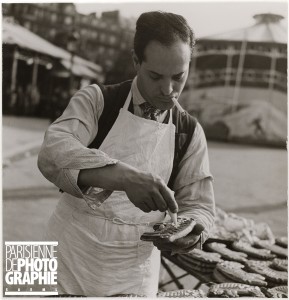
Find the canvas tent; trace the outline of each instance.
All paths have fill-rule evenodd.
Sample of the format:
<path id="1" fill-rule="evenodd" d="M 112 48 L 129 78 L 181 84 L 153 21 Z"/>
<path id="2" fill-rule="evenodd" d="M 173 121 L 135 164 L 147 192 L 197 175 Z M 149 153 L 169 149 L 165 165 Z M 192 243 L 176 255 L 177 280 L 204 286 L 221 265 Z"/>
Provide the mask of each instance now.
<path id="1" fill-rule="evenodd" d="M 48 56 L 52 58 L 58 59 L 65 68 L 70 68 L 71 53 L 63 49 L 56 46 L 44 39 L 25 28 L 17 24 L 3 20 L 2 27 L 2 43 L 5 45 L 15 45 L 22 49 L 30 50 L 36 53 L 40 53 Z M 75 75 L 100 81 L 103 81 L 102 69 L 100 66 L 86 60 L 76 55 L 74 58 L 72 71 Z"/>

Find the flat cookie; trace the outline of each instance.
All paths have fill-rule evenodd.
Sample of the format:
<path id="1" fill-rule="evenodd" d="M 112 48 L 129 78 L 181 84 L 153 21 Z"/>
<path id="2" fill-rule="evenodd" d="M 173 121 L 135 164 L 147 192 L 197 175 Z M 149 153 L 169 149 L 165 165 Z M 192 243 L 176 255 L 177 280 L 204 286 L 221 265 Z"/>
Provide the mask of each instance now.
<path id="1" fill-rule="evenodd" d="M 261 292 L 260 288 L 256 286 L 252 286 L 244 284 L 238 283 L 223 283 L 219 284 L 215 284 L 213 285 L 209 288 L 207 296 L 210 297 L 219 297 L 234 298 L 238 297 L 247 296 L 265 298 L 265 295 Z"/>
<path id="2" fill-rule="evenodd" d="M 234 282 L 231 278 L 227 277 L 219 271 L 216 269 L 214 269 L 213 272 L 213 278 L 217 281 L 215 282 L 222 283 L 232 283 Z"/>
<path id="3" fill-rule="evenodd" d="M 287 248 L 288 248 L 288 238 L 284 236 L 285 237 L 279 237 L 275 239 L 275 244 L 282 247 Z"/>
<path id="4" fill-rule="evenodd" d="M 235 262 L 227 261 L 223 261 L 225 262 L 218 263 L 216 267 L 216 271 L 217 270 L 221 273 L 228 278 L 232 279 L 233 282 L 237 282 L 251 285 L 260 286 L 266 286 L 267 284 L 265 280 L 265 277 L 257 273 L 249 273 L 243 270 L 244 266 L 242 264 Z"/>
<path id="5" fill-rule="evenodd" d="M 275 270 L 264 264 L 260 264 L 260 262 L 256 263 L 255 261 L 248 261 L 246 264 L 250 271 L 257 273 L 265 277 L 267 281 L 278 284 L 286 284 L 288 281 L 288 276 L 287 272 Z"/>
<path id="6" fill-rule="evenodd" d="M 288 287 L 286 286 L 276 286 L 278 287 L 268 288 L 261 288 L 262 291 L 267 298 L 287 298 L 288 300 Z"/>
<path id="7" fill-rule="evenodd" d="M 193 250 L 186 254 L 185 255 L 194 259 L 205 263 L 214 264 L 214 265 L 221 261 L 221 255 L 217 253 L 209 252 L 204 251 L 200 249 L 193 249 Z"/>
<path id="8" fill-rule="evenodd" d="M 288 271 L 288 261 L 287 259 L 283 259 L 275 258 L 270 265 L 271 268 L 281 271 Z"/>
<path id="9" fill-rule="evenodd" d="M 212 273 L 215 267 L 215 266 L 208 265 L 204 264 L 196 264 L 190 260 L 185 260 L 187 259 L 181 256 L 178 256 L 177 259 L 181 265 L 185 266 L 187 268 L 185 269 L 190 269 L 190 270 L 199 272 L 204 274 L 208 274 Z"/>
<path id="10" fill-rule="evenodd" d="M 283 258 L 287 258 L 288 256 L 288 249 L 286 249 L 275 244 L 273 244 L 269 241 L 266 241 L 260 240 L 258 241 L 257 241 L 253 244 L 256 245 L 258 247 L 270 250 L 270 251 L 278 256 Z"/>
<path id="11" fill-rule="evenodd" d="M 178 220 L 178 226 L 171 222 L 166 222 L 161 224 L 164 226 L 155 226 L 156 230 L 153 232 L 146 232 L 141 236 L 141 240 L 146 241 L 154 241 L 160 239 L 167 239 L 171 242 L 173 242 L 178 239 L 183 237 L 190 233 L 193 229 L 196 223 L 196 221 L 191 218 L 183 217 L 178 217 L 177 222 Z M 159 222 L 158 225 L 160 224 Z"/>
<path id="12" fill-rule="evenodd" d="M 247 260 L 247 254 L 246 254 L 242 252 L 233 251 L 227 248 L 225 244 L 213 242 L 214 243 L 209 243 L 205 245 L 205 250 L 211 251 L 212 252 L 216 252 L 218 253 L 225 259 L 239 262 L 243 262 Z"/>
<path id="13" fill-rule="evenodd" d="M 181 289 L 181 290 L 168 291 L 164 292 L 159 292 L 157 295 L 157 297 L 161 297 L 178 298 L 205 298 L 205 293 L 201 290 L 200 289 L 196 290 L 185 289 Z"/>
<path id="14" fill-rule="evenodd" d="M 271 254 L 270 250 L 264 249 L 258 249 L 254 247 L 253 247 L 248 243 L 240 241 L 235 241 L 231 246 L 232 249 L 237 251 L 246 253 L 249 256 L 254 258 L 267 259 L 272 259 L 277 256 L 273 255 L 275 254 Z"/>

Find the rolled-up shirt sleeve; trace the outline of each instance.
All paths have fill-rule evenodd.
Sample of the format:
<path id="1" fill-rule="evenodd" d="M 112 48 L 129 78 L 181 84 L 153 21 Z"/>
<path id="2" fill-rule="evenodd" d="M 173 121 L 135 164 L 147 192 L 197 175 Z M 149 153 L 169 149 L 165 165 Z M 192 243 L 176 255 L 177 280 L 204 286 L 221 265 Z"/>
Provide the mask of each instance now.
<path id="1" fill-rule="evenodd" d="M 174 185 L 175 197 L 179 206 L 179 215 L 184 215 L 193 218 L 205 228 L 202 235 L 203 241 L 206 240 L 214 223 L 215 213 L 215 203 L 213 187 L 213 178 L 209 166 L 209 162 L 207 144 L 204 132 L 200 124 L 197 123 L 193 137 L 184 156 L 179 165 L 178 174 L 175 180 Z"/>
<path id="2" fill-rule="evenodd" d="M 118 163 L 118 160 L 112 158 L 103 152 L 97 149 L 91 149 L 87 147 L 94 139 L 98 130 L 98 121 L 103 110 L 104 104 L 103 96 L 100 88 L 96 85 L 90 85 L 78 91 L 71 99 L 67 107 L 63 113 L 55 122 L 50 125 L 45 134 L 44 139 L 38 158 L 38 166 L 43 175 L 50 181 L 63 191 L 79 198 L 84 198 L 83 190 L 77 185 L 78 174 L 81 169 L 98 168 L 106 165 Z"/>

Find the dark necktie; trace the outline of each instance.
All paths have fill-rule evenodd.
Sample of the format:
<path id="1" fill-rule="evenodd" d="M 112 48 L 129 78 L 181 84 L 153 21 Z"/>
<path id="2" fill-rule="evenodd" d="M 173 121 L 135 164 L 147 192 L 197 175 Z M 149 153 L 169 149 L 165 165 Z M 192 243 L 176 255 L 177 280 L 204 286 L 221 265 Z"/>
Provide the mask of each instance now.
<path id="1" fill-rule="evenodd" d="M 157 116 L 161 114 L 164 111 L 159 109 L 158 109 L 153 106 L 150 103 L 146 102 L 145 102 L 140 105 L 140 106 L 142 110 L 144 118 L 156 121 L 157 120 Z"/>

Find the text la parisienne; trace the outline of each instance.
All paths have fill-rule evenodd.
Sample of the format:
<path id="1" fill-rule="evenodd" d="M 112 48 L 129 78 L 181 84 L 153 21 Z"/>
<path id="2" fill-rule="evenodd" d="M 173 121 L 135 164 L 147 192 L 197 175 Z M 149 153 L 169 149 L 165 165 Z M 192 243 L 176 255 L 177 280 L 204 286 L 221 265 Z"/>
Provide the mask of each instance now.
<path id="1" fill-rule="evenodd" d="M 7 284 L 12 285 L 31 285 L 35 284 L 46 285 L 57 285 L 57 251 L 54 245 L 6 245 L 6 269 L 5 280 Z"/>

